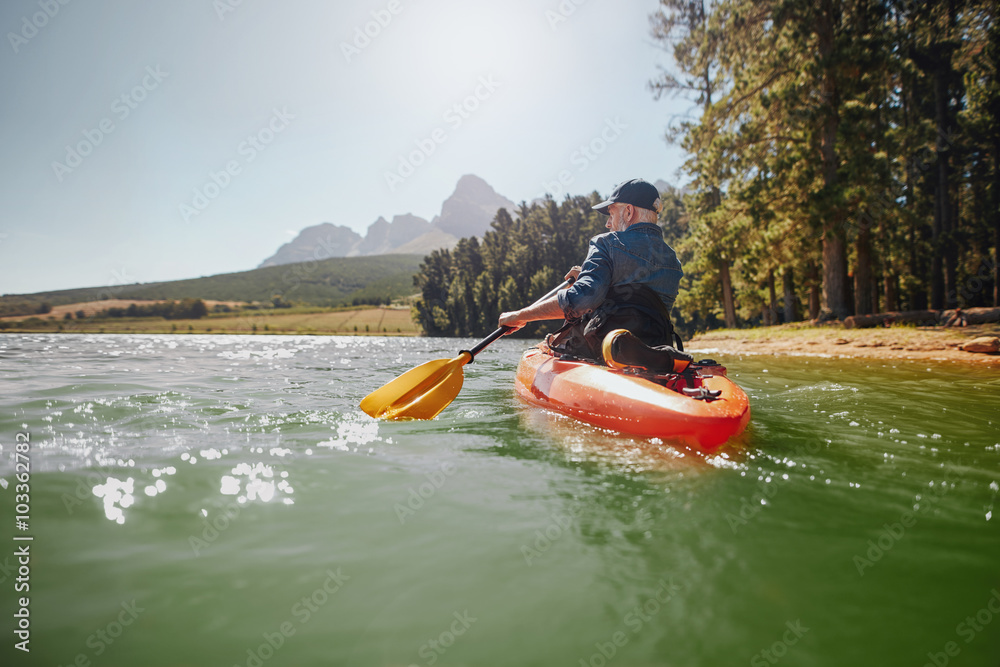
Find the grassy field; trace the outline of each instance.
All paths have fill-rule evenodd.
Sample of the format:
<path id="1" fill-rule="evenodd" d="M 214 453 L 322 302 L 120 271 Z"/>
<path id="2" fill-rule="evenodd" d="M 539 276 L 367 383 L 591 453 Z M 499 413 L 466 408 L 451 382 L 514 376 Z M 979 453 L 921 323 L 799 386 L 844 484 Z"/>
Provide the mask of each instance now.
<path id="1" fill-rule="evenodd" d="M 28 318 L 20 321 L 19 326 L 7 328 L 5 332 L 126 333 L 300 334 L 381 335 L 419 335 L 423 330 L 411 319 L 410 308 L 371 307 L 345 310 L 327 310 L 310 308 L 256 311 L 248 310 L 237 313 L 219 313 L 195 320 L 167 320 L 160 318 L 118 318 L 73 320 Z"/>
<path id="2" fill-rule="evenodd" d="M 254 302 L 269 303 L 278 294 L 286 301 L 325 307 L 349 306 L 360 303 L 375 303 L 374 298 L 400 298 L 413 293 L 413 277 L 424 258 L 420 255 L 381 255 L 373 256 L 328 259 L 269 267 L 247 271 L 192 279 L 155 283 L 121 285 L 42 292 L 33 294 L 0 296 L 0 315 L 28 316 L 39 311 L 42 303 L 56 307 L 93 301 L 122 300 L 178 300 L 189 297 L 222 302 Z"/>

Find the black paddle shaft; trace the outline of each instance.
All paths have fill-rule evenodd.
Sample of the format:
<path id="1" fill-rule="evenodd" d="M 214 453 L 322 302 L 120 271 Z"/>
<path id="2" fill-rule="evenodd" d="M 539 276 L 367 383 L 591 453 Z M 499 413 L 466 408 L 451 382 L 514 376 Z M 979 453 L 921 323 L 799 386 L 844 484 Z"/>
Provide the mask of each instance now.
<path id="1" fill-rule="evenodd" d="M 467 351 L 471 357 L 468 363 L 472 363 L 477 355 L 488 346 L 512 330 L 511 327 L 501 326 L 477 344 L 476 346 L 469 350 L 461 350 L 460 354 Z M 549 292 L 538 299 L 533 305 L 546 300 L 557 294 L 559 290 L 563 289 L 571 284 L 572 280 L 565 281 Z"/>
<path id="2" fill-rule="evenodd" d="M 470 350 L 463 350 L 460 352 L 469 352 L 472 358 L 470 359 L 469 363 L 473 362 L 476 355 L 488 346 L 507 333 L 512 328 L 503 326 L 497 329 Z"/>

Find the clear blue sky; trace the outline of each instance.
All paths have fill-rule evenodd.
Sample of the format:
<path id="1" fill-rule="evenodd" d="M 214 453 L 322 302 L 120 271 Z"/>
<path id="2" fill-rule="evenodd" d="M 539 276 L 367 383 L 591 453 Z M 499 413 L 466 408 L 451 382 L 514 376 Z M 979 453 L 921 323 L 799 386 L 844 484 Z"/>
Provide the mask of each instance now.
<path id="1" fill-rule="evenodd" d="M 678 182 L 683 153 L 662 139 L 668 122 L 692 107 L 685 100 L 653 100 L 646 83 L 671 59 L 649 38 L 648 15 L 656 9 L 656 0 L 507 0 L 503 2 L 376 0 L 336 2 L 325 0 L 173 0 L 166 2 L 115 0 L 5 0 L 0 7 L 0 91 L 0 293 L 25 293 L 52 289 L 186 278 L 253 268 L 304 227 L 328 220 L 363 232 L 377 217 L 411 213 L 431 219 L 463 173 L 476 173 L 513 201 L 531 200 L 568 170 L 571 194 L 608 193 L 616 182 L 637 176 Z M 579 146 L 605 142 L 603 153 L 584 157 Z M 423 146 L 411 173 L 399 163 Z M 366 27 L 375 37 L 357 38 Z"/>

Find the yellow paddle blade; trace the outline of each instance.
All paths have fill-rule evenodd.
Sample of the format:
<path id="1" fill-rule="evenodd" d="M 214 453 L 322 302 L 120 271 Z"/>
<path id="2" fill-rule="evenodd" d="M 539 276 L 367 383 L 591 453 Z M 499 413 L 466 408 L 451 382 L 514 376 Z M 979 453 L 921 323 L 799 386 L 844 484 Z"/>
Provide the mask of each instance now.
<path id="1" fill-rule="evenodd" d="M 461 389 L 463 382 L 463 366 L 471 360 L 471 355 L 464 353 L 453 359 L 439 359 L 424 363 L 384 385 L 364 398 L 360 404 L 361 409 L 372 417 L 387 419 L 432 419 L 453 401 Z"/>

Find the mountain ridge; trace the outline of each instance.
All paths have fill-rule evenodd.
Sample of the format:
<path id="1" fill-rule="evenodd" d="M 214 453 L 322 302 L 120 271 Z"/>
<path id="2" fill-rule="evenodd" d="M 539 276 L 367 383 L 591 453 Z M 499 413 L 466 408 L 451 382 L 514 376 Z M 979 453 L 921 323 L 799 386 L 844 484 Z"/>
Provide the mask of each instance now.
<path id="1" fill-rule="evenodd" d="M 427 254 L 436 249 L 454 247 L 460 238 L 468 236 L 481 236 L 490 229 L 490 224 L 500 208 L 514 209 L 515 204 L 495 191 L 484 179 L 472 174 L 466 174 L 459 179 L 453 192 L 442 204 L 441 212 L 430 221 L 410 213 L 395 215 L 391 221 L 382 216 L 369 225 L 363 237 L 345 225 L 325 222 L 302 229 L 293 240 L 282 245 L 275 254 L 263 261 L 257 268 L 263 268 L 298 262 L 340 257 L 373 256 L 391 254 Z"/>

